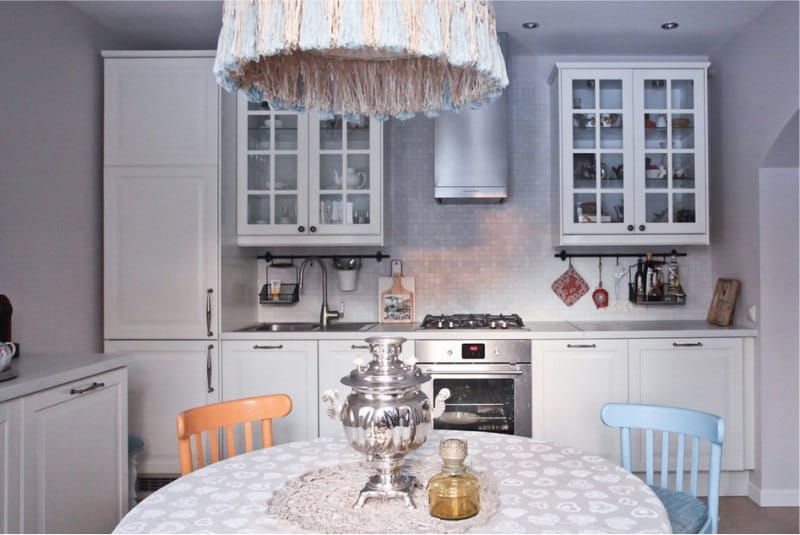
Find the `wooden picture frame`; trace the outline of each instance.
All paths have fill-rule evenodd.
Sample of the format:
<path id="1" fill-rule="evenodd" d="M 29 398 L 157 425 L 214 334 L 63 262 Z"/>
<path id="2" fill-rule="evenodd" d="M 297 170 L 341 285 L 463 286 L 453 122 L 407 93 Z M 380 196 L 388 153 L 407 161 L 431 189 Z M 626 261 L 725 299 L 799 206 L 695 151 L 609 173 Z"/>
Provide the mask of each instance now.
<path id="1" fill-rule="evenodd" d="M 707 320 L 711 323 L 722 326 L 729 326 L 731 323 L 740 286 L 740 282 L 735 279 L 721 278 L 717 280 L 716 286 L 708 313 Z"/>

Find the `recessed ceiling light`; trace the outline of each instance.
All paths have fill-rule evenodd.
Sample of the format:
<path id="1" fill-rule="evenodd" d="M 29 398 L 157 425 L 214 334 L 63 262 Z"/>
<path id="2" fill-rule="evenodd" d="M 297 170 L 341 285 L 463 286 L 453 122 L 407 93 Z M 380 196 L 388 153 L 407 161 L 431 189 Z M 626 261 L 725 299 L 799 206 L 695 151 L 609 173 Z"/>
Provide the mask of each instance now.
<path id="1" fill-rule="evenodd" d="M 539 27 L 539 23 L 538 22 L 528 21 L 530 22 L 526 22 L 522 23 L 522 27 L 525 29 L 534 29 Z"/>
<path id="2" fill-rule="evenodd" d="M 679 23 L 673 21 L 671 22 L 662 23 L 661 28 L 665 30 L 672 30 L 678 28 L 679 24 Z"/>

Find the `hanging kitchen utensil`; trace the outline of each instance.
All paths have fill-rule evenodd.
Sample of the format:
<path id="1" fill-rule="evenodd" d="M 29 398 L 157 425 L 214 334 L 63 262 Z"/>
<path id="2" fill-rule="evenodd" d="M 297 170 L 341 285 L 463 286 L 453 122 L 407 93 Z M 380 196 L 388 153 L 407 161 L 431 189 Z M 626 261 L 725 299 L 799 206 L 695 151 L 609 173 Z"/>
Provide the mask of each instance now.
<path id="1" fill-rule="evenodd" d="M 619 256 L 616 259 L 616 268 L 614 276 L 615 278 L 615 300 L 620 302 L 620 285 L 623 284 L 623 278 L 627 275 L 628 269 L 627 267 L 619 263 Z"/>
<path id="2" fill-rule="evenodd" d="M 603 288 L 602 275 L 602 255 L 598 259 L 598 286 L 592 294 L 592 299 L 594 303 L 597 308 L 604 308 L 608 306 L 608 292 Z"/>
<path id="3" fill-rule="evenodd" d="M 551 287 L 554 292 L 567 306 L 571 306 L 589 290 L 589 286 L 586 282 L 577 272 L 573 267 L 570 259 L 568 269 L 554 281 Z"/>

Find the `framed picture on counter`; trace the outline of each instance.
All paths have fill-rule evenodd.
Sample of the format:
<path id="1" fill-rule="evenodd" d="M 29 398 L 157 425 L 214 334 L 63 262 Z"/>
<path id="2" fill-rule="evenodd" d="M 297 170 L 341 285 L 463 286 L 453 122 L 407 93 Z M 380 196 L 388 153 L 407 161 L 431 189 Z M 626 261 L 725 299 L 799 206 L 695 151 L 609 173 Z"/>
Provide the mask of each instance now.
<path id="1" fill-rule="evenodd" d="M 711 323 L 722 326 L 730 326 L 739 289 L 740 283 L 737 279 L 725 279 L 721 278 L 717 280 L 716 287 L 712 298 L 707 320 Z"/>

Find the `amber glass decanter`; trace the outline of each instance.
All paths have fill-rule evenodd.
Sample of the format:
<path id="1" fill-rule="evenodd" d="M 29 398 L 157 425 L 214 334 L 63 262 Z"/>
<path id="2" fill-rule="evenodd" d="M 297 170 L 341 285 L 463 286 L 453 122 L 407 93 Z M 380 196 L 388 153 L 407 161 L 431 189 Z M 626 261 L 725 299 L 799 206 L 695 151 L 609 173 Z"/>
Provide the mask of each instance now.
<path id="1" fill-rule="evenodd" d="M 480 507 L 478 478 L 464 468 L 464 460 L 467 455 L 467 442 L 459 439 L 445 439 L 440 442 L 439 451 L 442 461 L 442 471 L 431 478 L 428 483 L 429 511 L 432 516 L 447 520 L 459 520 L 468 518 L 478 514 Z"/>

